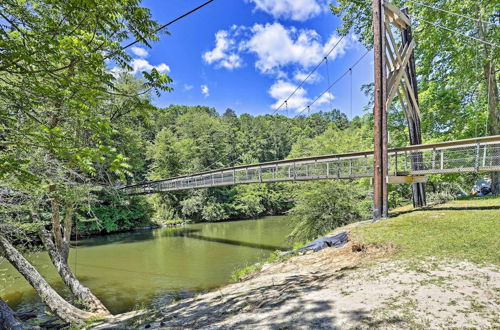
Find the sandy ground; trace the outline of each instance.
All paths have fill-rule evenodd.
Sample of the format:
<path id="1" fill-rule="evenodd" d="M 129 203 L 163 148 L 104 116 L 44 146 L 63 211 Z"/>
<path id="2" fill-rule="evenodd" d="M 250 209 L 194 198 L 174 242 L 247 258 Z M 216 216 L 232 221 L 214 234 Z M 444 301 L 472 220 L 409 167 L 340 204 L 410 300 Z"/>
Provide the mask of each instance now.
<path id="1" fill-rule="evenodd" d="M 265 265 L 262 271 L 240 282 L 152 311 L 142 311 L 124 314 L 92 328 L 100 329 L 119 328 L 151 328 L 238 329 L 294 329 L 409 328 L 447 328 L 454 327 L 500 328 L 500 277 L 497 266 L 479 266 L 467 262 L 409 261 L 388 259 L 394 252 L 391 246 L 381 247 L 363 246 L 350 242 L 339 250 L 332 248 L 291 258 L 281 262 Z"/>

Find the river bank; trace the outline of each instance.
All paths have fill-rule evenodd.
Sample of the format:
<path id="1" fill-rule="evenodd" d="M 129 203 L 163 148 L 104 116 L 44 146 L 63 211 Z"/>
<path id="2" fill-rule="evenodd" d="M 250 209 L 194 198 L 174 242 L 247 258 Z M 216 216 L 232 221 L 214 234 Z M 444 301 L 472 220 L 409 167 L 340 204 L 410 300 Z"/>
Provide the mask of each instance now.
<path id="1" fill-rule="evenodd" d="M 89 325 L 93 329 L 116 328 L 198 328 L 222 329 L 245 328 L 251 329 L 300 328 L 308 329 L 363 328 L 495 328 L 500 326 L 499 316 L 500 264 L 498 252 L 500 248 L 500 197 L 457 201 L 423 210 L 400 209 L 393 218 L 362 226 L 352 225 L 338 230 L 349 230 L 350 242 L 339 249 L 328 249 L 294 257 L 265 265 L 260 271 L 245 278 L 240 282 L 169 305 L 116 316 L 100 323 Z"/>

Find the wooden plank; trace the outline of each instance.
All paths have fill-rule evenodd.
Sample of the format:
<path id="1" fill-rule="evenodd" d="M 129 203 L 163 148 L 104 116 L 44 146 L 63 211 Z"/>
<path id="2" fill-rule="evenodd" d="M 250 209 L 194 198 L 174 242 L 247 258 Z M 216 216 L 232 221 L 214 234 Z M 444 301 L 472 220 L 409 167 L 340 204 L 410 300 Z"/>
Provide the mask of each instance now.
<path id="1" fill-rule="evenodd" d="M 424 183 L 428 181 L 428 177 L 426 176 L 388 176 L 387 179 L 387 183 L 390 184 L 407 184 L 420 183 Z"/>
<path id="2" fill-rule="evenodd" d="M 393 92 L 393 87 L 399 94 L 397 83 L 398 85 L 401 81 L 396 81 L 395 77 L 398 75 L 399 70 L 403 70 L 403 74 L 402 79 L 405 83 L 401 85 L 405 91 L 410 97 L 412 102 L 407 104 L 414 106 L 409 109 L 416 111 L 411 111 L 411 115 L 415 120 L 415 113 L 420 118 L 420 113 L 417 100 L 414 94 L 413 89 L 409 82 L 410 81 L 407 74 L 406 69 L 406 65 L 402 65 L 403 61 L 401 55 L 403 51 L 403 45 L 396 50 L 396 42 L 394 37 L 390 28 L 386 22 L 386 30 L 389 37 L 390 42 L 395 50 L 394 53 L 390 47 L 386 47 L 387 52 L 394 65 L 393 64 L 394 69 L 392 71 L 389 76 L 388 83 L 388 90 Z M 387 108 L 389 108 L 392 103 L 393 99 L 391 98 L 387 100 Z"/>
<path id="3" fill-rule="evenodd" d="M 409 78 L 407 74 L 406 69 L 403 78 L 405 87 L 403 87 L 408 93 L 409 94 L 412 101 L 413 109 L 415 110 L 413 114 L 412 110 L 413 117 L 417 116 L 421 119 L 421 116 L 418 103 L 415 95 L 414 92 L 413 86 L 411 86 Z"/>
<path id="4" fill-rule="evenodd" d="M 401 67 L 395 77 L 392 83 L 393 84 L 391 89 L 389 90 L 386 102 L 390 104 L 390 103 L 395 95 L 397 86 L 401 80 L 402 77 L 405 72 L 404 68 L 405 68 L 411 56 L 415 43 L 413 39 L 412 42 L 406 46 L 403 52 L 402 57 Z"/>
<path id="5" fill-rule="evenodd" d="M 385 9 L 384 11 L 385 15 L 392 19 L 397 25 L 397 26 L 402 28 L 403 29 L 404 29 L 411 24 L 409 18 L 398 8 L 392 4 L 386 1 L 385 0 L 383 4 Z"/>

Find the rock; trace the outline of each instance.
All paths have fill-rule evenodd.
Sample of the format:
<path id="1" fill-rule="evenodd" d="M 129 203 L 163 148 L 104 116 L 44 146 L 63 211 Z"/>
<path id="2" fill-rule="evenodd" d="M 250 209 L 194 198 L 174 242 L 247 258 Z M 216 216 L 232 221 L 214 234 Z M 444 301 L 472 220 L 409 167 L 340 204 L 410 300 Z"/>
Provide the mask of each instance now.
<path id="1" fill-rule="evenodd" d="M 35 318 L 37 317 L 37 313 L 33 311 L 30 311 L 26 312 L 19 312 L 15 313 L 15 317 L 22 321 L 24 321 Z"/>

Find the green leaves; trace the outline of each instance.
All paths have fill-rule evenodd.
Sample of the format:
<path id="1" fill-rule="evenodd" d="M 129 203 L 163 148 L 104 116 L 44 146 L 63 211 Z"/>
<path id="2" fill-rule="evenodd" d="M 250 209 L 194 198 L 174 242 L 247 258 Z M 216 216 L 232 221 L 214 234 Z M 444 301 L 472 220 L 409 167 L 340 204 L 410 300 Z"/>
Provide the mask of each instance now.
<path id="1" fill-rule="evenodd" d="M 108 71 L 108 65 L 115 64 L 127 68 L 131 59 L 121 47 L 121 43 L 131 38 L 138 38 L 145 44 L 158 39 L 155 31 L 158 25 L 151 17 L 149 10 L 141 7 L 138 0 L 82 1 L 38 0 L 27 1 L 7 0 L 1 3 L 2 25 L 0 29 L 0 128 L 0 185 L 12 190 L 27 193 L 32 200 L 48 200 L 48 185 L 56 186 L 62 203 L 78 203 L 93 190 L 92 186 L 109 185 L 133 175 L 125 141 L 115 142 L 123 138 L 122 131 L 129 133 L 128 127 L 137 127 L 133 120 L 145 120 L 155 108 L 151 105 L 150 91 L 170 91 L 171 78 L 154 70 L 144 75 L 145 79 L 128 77 L 126 72 L 116 77 Z M 79 196 L 70 192 L 79 190 Z"/>
<path id="2" fill-rule="evenodd" d="M 172 80 L 168 75 L 159 73 L 154 67 L 149 73 L 145 71 L 142 72 L 142 74 L 146 80 L 148 82 L 144 85 L 151 88 L 155 91 L 157 96 L 160 96 L 160 92 L 161 90 L 166 91 L 171 91 L 174 89 L 168 85 L 168 84 L 172 82 Z"/>
<path id="3" fill-rule="evenodd" d="M 422 119 L 422 130 L 424 139 L 442 140 L 481 136 L 492 134 L 492 128 L 487 129 L 486 120 L 488 111 L 493 113 L 493 107 L 487 108 L 487 80 L 484 76 L 484 67 L 489 63 L 496 63 L 500 55 L 500 47 L 493 48 L 480 42 L 467 38 L 470 36 L 494 43 L 500 41 L 500 30 L 497 25 L 488 23 L 495 22 L 499 6 L 495 2 L 485 0 L 475 1 L 470 0 L 458 1 L 422 1 L 416 2 L 394 1 L 395 5 L 400 8 L 407 7 L 412 21 L 413 35 L 417 43 L 416 56 Z M 332 13 L 342 18 L 342 26 L 338 31 L 342 36 L 354 31 L 360 37 L 360 41 L 368 48 L 372 47 L 372 28 L 371 5 L 370 0 L 339 0 L 335 5 L 331 5 Z M 405 136 L 397 133 L 400 127 L 392 125 L 393 136 L 397 138 L 396 145 L 407 144 Z M 498 99 L 498 91 L 489 97 Z M 478 19 L 486 23 L 479 23 Z M 443 9 L 438 10 L 430 7 Z"/>

